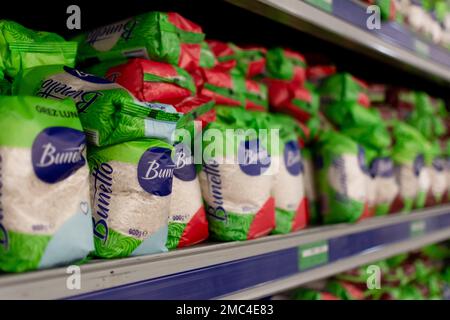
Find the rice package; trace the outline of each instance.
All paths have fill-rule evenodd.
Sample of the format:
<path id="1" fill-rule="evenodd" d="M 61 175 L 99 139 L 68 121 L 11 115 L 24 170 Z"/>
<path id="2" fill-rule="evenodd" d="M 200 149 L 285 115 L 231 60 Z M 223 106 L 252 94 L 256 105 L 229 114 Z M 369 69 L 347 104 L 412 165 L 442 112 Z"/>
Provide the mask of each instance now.
<path id="1" fill-rule="evenodd" d="M 187 130 L 180 133 L 180 136 L 176 138 L 173 182 L 172 191 L 172 198 L 169 213 L 169 221 L 167 247 L 170 249 L 189 246 L 203 241 L 208 238 L 208 223 L 202 197 L 200 185 L 198 177 L 198 167 L 194 162 L 194 152 L 196 139 L 201 138 L 201 133 L 193 121 L 178 129 Z M 214 120 L 215 112 L 211 117 L 210 112 L 214 110 L 209 110 L 214 104 L 214 101 L 203 97 L 190 97 L 174 107 L 181 113 L 194 113 L 193 119 L 201 122 L 201 128 L 210 122 Z M 185 133 L 187 137 L 182 135 Z"/>
<path id="2" fill-rule="evenodd" d="M 89 147 L 88 158 L 90 173 L 91 200 L 93 213 L 95 252 L 97 256 L 104 258 L 115 258 L 148 254 L 166 251 L 166 243 L 174 167 L 173 156 L 173 147 L 168 143 L 155 139 L 141 139 L 117 144 L 100 148 L 96 147 Z"/>
<path id="3" fill-rule="evenodd" d="M 277 79 L 292 83 L 296 86 L 302 86 L 306 78 L 306 62 L 304 57 L 300 53 L 287 49 L 277 47 L 271 49 L 267 51 L 266 56 L 266 69 L 267 77 L 273 79 Z"/>
<path id="4" fill-rule="evenodd" d="M 267 111 L 269 107 L 268 102 L 268 91 L 266 85 L 260 82 L 255 81 L 246 79 L 245 82 L 245 100 L 246 98 L 245 108 L 248 110 L 263 111 Z"/>
<path id="5" fill-rule="evenodd" d="M 194 69 L 200 66 L 202 47 L 204 36 L 201 27 L 178 14 L 173 12 L 158 12 L 154 11 L 142 14 L 105 26 L 96 29 L 76 37 L 72 40 L 79 42 L 79 51 L 78 58 L 85 63 L 90 60 L 95 62 L 123 58 L 144 58 L 173 64 L 185 69 Z"/>
<path id="6" fill-rule="evenodd" d="M 0 174 L 1 178 L 0 193 L 0 270 L 8 272 L 19 272 L 74 263 L 85 258 L 94 249 L 92 230 L 92 218 L 89 197 L 89 173 L 86 161 L 86 141 L 74 103 L 70 101 L 54 101 L 36 97 L 20 96 L 0 96 L 0 127 L 2 131 L 0 138 Z"/>
<path id="7" fill-rule="evenodd" d="M 259 134 L 259 129 L 263 128 L 266 116 L 262 113 L 256 112 L 250 112 L 243 109 L 216 106 L 217 120 L 208 125 L 203 137 L 204 145 L 204 163 L 199 178 L 208 218 L 210 235 L 215 239 L 223 241 L 229 241 L 253 239 L 270 233 L 275 226 L 275 215 L 274 200 L 271 195 L 272 187 L 271 160 L 269 144 L 264 142 L 265 138 Z M 255 129 L 246 135 L 226 135 L 226 129 Z M 213 136 L 225 138 L 217 140 Z"/>
<path id="8" fill-rule="evenodd" d="M 378 156 L 372 161 L 370 169 L 375 185 L 375 215 L 379 216 L 395 212 L 394 202 L 400 190 L 400 188 L 396 178 L 394 162 L 390 155 L 383 156 Z"/>
<path id="9" fill-rule="evenodd" d="M 367 202 L 367 190 L 366 161 L 364 155 L 364 149 L 351 139 L 346 136 L 330 130 L 322 133 L 317 144 L 317 158 L 316 162 L 317 178 L 317 187 L 319 195 L 320 209 L 324 224 L 325 223 L 357 222 L 362 217 L 367 214 L 368 209 Z"/>
<path id="10" fill-rule="evenodd" d="M 140 138 L 149 137 L 171 141 L 173 132 L 181 116 L 169 105 L 139 103 L 132 94 L 121 86 L 108 80 L 85 73 L 69 67 L 57 66 L 45 66 L 27 70 L 20 79 L 16 79 L 13 88 L 14 94 L 25 95 L 33 95 L 46 98 L 57 99 L 69 98 L 75 101 L 79 116 L 88 140 L 93 145 L 102 146 Z"/>
<path id="11" fill-rule="evenodd" d="M 243 75 L 248 78 L 251 78 L 261 74 L 264 72 L 266 59 L 265 60 L 266 48 L 252 46 L 240 47 L 232 43 L 227 43 L 214 40 L 207 40 L 207 44 L 217 58 L 219 68 L 227 71 L 235 68 Z"/>
<path id="12" fill-rule="evenodd" d="M 227 71 L 223 71 L 218 68 L 208 69 L 201 68 L 197 70 L 197 75 L 195 76 L 197 79 L 196 83 L 199 84 L 198 89 L 198 94 L 215 100 L 217 105 L 224 105 L 245 107 L 246 103 L 246 96 L 245 98 L 246 86 L 245 79 L 240 73 L 235 70 Z"/>
<path id="13" fill-rule="evenodd" d="M 438 106 L 438 102 L 432 99 L 425 92 L 415 92 L 415 102 L 413 111 L 409 113 L 406 122 L 416 129 L 429 141 L 433 141 L 429 158 L 424 169 L 429 171 L 431 182 L 430 190 L 427 194 L 426 205 L 429 206 L 439 203 L 443 200 L 443 195 L 446 191 L 447 187 L 445 182 L 446 178 L 445 165 L 445 161 L 442 157 L 441 148 L 437 139 L 445 134 L 446 134 L 446 128 Z M 445 111 L 443 115 L 445 116 Z"/>
<path id="14" fill-rule="evenodd" d="M 420 133 L 414 128 L 404 123 L 395 120 L 392 124 L 392 133 L 395 143 L 393 146 L 392 155 L 395 166 L 395 171 L 397 182 L 399 186 L 399 194 L 394 203 L 396 211 L 401 211 L 408 212 L 414 207 L 422 208 L 425 204 L 427 193 L 429 192 L 431 184 L 429 170 L 426 169 L 425 157 L 425 153 L 429 151 L 429 144 Z"/>
<path id="15" fill-rule="evenodd" d="M 367 93 L 368 86 L 365 83 L 348 73 L 338 73 L 331 76 L 324 81 L 319 90 L 321 97 L 321 104 L 327 105 L 332 103 L 345 101 L 346 102 L 356 102 L 361 105 L 366 107 L 370 107 L 370 100 Z"/>
<path id="16" fill-rule="evenodd" d="M 274 179 L 272 189 L 272 195 L 275 200 L 276 216 L 276 226 L 272 233 L 279 234 L 283 234 L 300 230 L 306 227 L 309 215 L 307 201 L 305 192 L 304 173 L 304 167 L 301 150 L 299 145 L 297 136 L 294 128 L 296 125 L 294 120 L 288 116 L 280 114 L 269 116 L 270 128 L 279 129 L 280 137 L 279 150 L 272 150 L 271 158 L 274 168 Z"/>
<path id="17" fill-rule="evenodd" d="M 189 246 L 203 241 L 208 238 L 208 223 L 202 197 L 201 190 L 196 167 L 194 163 L 194 157 L 190 147 L 186 144 L 181 142 L 175 145 L 175 165 L 173 173 L 173 179 L 172 196 L 169 213 L 169 227 L 167 243 L 167 247 L 171 249 Z"/>
<path id="18" fill-rule="evenodd" d="M 157 102 L 171 104 L 175 104 L 190 96 L 195 95 L 196 91 L 195 83 L 189 73 L 183 69 L 173 65 L 139 58 L 129 60 L 127 63 L 110 68 L 105 75 L 106 78 L 119 84 L 130 91 L 138 100 L 146 102 Z"/>
<path id="19" fill-rule="evenodd" d="M 30 30 L 15 22 L 6 20 L 0 20 L 0 79 L 6 76 L 13 80 L 22 70 L 44 65 L 67 65 L 73 67 L 75 64 L 75 60 L 77 52 L 77 43 L 65 41 L 63 38 L 56 34 L 47 32 Z"/>

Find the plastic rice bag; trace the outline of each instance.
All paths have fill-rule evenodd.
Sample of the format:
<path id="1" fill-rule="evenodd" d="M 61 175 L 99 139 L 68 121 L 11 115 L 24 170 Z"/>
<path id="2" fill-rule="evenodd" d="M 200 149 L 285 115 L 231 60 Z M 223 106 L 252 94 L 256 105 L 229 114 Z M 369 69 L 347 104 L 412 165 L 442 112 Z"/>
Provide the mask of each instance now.
<path id="1" fill-rule="evenodd" d="M 92 230 L 92 218 L 89 197 L 89 174 L 86 162 L 85 139 L 74 103 L 70 101 L 54 101 L 36 97 L 20 96 L 2 97 L 0 99 L 0 127 L 3 132 L 0 138 L 0 270 L 11 272 L 18 272 L 35 269 L 46 268 L 74 263 L 85 258 L 94 249 Z"/>

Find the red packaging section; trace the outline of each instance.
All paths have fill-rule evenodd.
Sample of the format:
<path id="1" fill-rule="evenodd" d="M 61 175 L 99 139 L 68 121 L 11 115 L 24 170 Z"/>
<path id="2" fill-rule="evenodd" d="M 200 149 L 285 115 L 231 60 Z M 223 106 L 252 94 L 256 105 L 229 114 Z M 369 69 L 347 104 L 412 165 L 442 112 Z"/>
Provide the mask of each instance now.
<path id="1" fill-rule="evenodd" d="M 200 43 L 184 43 L 182 42 L 180 46 L 180 53 L 178 65 L 182 68 L 189 70 L 193 70 L 198 67 L 199 67 L 200 63 L 201 46 Z M 192 33 L 203 34 L 202 28 L 198 25 L 189 20 L 174 12 L 168 12 L 168 19 L 170 23 L 171 23 L 179 29 Z"/>
<path id="2" fill-rule="evenodd" d="M 144 59 L 137 58 L 130 60 L 126 63 L 109 69 L 106 75 L 107 78 L 111 78 L 131 92 L 135 97 L 141 101 L 150 102 L 157 102 L 171 104 L 175 104 L 192 95 L 191 91 L 176 84 L 169 81 L 179 79 L 180 76 L 174 66 L 166 63 L 152 61 Z M 163 82 L 165 80 L 155 81 L 144 81 L 146 73 L 152 75 L 168 80 Z M 187 81 L 192 81 L 192 79 L 187 79 Z"/>

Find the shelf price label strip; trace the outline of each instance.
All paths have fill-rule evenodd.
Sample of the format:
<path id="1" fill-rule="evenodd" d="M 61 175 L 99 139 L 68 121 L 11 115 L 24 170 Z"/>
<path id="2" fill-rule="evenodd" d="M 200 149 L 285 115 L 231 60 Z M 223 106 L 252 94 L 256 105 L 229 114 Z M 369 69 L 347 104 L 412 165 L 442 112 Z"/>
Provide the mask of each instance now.
<path id="1" fill-rule="evenodd" d="M 298 247 L 298 253 L 299 257 L 298 262 L 299 271 L 303 271 L 315 267 L 328 263 L 328 249 L 329 249 L 327 240 L 322 240 L 324 241 L 320 241 L 307 244 Z"/>
<path id="2" fill-rule="evenodd" d="M 70 297 L 74 299 L 173 299 L 207 299 L 219 297 L 298 274 L 344 259 L 368 252 L 372 249 L 381 250 L 391 244 L 415 239 L 450 227 L 450 213 L 427 217 L 426 213 L 417 219 L 384 225 L 327 238 L 324 232 L 324 240 L 319 240 L 267 253 L 190 270 L 156 278 L 144 279 L 136 283 L 128 283 L 115 287 Z M 238 246 L 232 250 L 239 250 Z M 198 259 L 202 259 L 201 252 Z"/>
<path id="3" fill-rule="evenodd" d="M 305 0 L 305 2 L 314 6 L 322 10 L 327 12 L 332 13 L 333 9 L 333 0 Z"/>

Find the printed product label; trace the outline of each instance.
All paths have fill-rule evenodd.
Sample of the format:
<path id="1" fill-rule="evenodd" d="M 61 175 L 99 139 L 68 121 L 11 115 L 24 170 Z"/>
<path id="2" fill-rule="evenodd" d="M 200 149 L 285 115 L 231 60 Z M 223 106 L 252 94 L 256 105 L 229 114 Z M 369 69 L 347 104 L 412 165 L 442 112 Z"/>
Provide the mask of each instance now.
<path id="1" fill-rule="evenodd" d="M 377 158 L 372 162 L 371 169 L 371 173 L 372 177 L 378 177 L 389 178 L 394 176 L 394 165 L 392 159 L 388 157 L 383 157 L 385 158 Z"/>
<path id="2" fill-rule="evenodd" d="M 298 176 L 299 174 L 303 172 L 303 165 L 299 147 L 297 141 L 290 141 L 285 144 L 284 153 L 284 159 L 286 168 L 289 173 L 294 176 Z"/>
<path id="3" fill-rule="evenodd" d="M 131 49 L 122 51 L 123 56 L 130 59 L 133 58 L 139 58 L 150 59 L 146 48 L 137 48 L 135 49 Z"/>
<path id="4" fill-rule="evenodd" d="M 425 57 L 428 57 L 430 54 L 430 47 L 425 43 L 417 39 L 415 39 L 414 44 L 416 52 Z"/>
<path id="5" fill-rule="evenodd" d="M 85 112 L 95 101 L 103 95 L 102 90 L 121 89 L 122 87 L 105 79 L 99 78 L 68 67 L 64 67 L 66 72 L 54 75 L 43 81 L 36 95 L 44 98 L 63 99 L 70 98 L 75 101 L 77 109 L 79 113 Z"/>
<path id="6" fill-rule="evenodd" d="M 77 170 L 85 165 L 86 161 L 83 155 L 85 147 L 85 136 L 83 132 L 71 128 L 63 127 L 49 127 L 40 132 L 35 139 L 32 146 L 32 163 L 36 176 L 41 180 L 48 183 L 55 183 L 63 180 L 70 176 Z"/>
<path id="7" fill-rule="evenodd" d="M 299 269 L 300 271 L 324 264 L 328 262 L 328 243 L 325 239 L 325 241 L 320 241 L 303 245 L 298 248 L 299 262 Z"/>
<path id="8" fill-rule="evenodd" d="M 410 227 L 410 236 L 413 237 L 423 235 L 426 231 L 426 221 L 422 220 L 417 220 L 419 221 L 415 221 L 411 222 Z"/>
<path id="9" fill-rule="evenodd" d="M 88 33 L 86 41 L 89 44 L 94 48 L 99 51 L 107 51 L 113 48 L 121 37 L 125 42 L 131 39 L 133 31 L 137 24 L 137 21 L 133 19 L 126 19 L 109 25 L 98 28 Z"/>
<path id="10" fill-rule="evenodd" d="M 306 2 L 323 10 L 327 12 L 332 12 L 333 10 L 333 0 L 305 0 Z"/>
<path id="11" fill-rule="evenodd" d="M 195 166 L 193 162 L 193 157 L 190 148 L 184 144 L 179 143 L 175 147 L 175 166 L 174 173 L 175 177 L 181 180 L 186 181 L 193 181 L 196 177 L 196 170 Z"/>
<path id="12" fill-rule="evenodd" d="M 207 163 L 205 163 L 203 167 L 203 171 L 206 176 L 208 185 L 208 189 L 212 197 L 212 203 L 209 203 L 207 207 L 207 214 L 211 217 L 218 220 L 223 221 L 227 221 L 227 213 L 224 208 L 224 202 L 222 186 L 222 179 L 220 174 L 219 165 L 213 158 Z"/>
<path id="13" fill-rule="evenodd" d="M 107 84 L 111 83 L 111 81 L 104 78 L 97 77 L 97 76 L 86 73 L 83 72 L 69 67 L 65 66 L 63 67 L 64 71 L 65 71 L 73 76 L 85 81 L 97 84 Z"/>
<path id="14" fill-rule="evenodd" d="M 154 195 L 161 196 L 167 196 L 171 194 L 173 176 L 175 165 L 172 160 L 171 155 L 171 150 L 166 148 L 157 147 L 153 147 L 144 152 L 139 161 L 137 170 L 139 185 L 146 191 Z"/>
<path id="15" fill-rule="evenodd" d="M 269 169 L 271 162 L 270 156 L 266 150 L 260 145 L 260 141 L 257 139 L 251 140 L 242 141 L 239 146 L 238 153 L 238 160 L 240 168 L 244 173 L 250 176 L 257 176 L 261 175 Z"/>
<path id="16" fill-rule="evenodd" d="M 113 191 L 113 181 L 112 177 L 114 170 L 110 164 L 106 163 L 102 163 L 100 166 L 95 168 L 92 174 L 93 178 L 93 195 L 95 207 L 93 209 L 93 214 L 94 236 L 100 239 L 105 243 L 108 238 L 109 231 L 108 224 L 109 213 L 110 211 L 111 198 Z"/>

